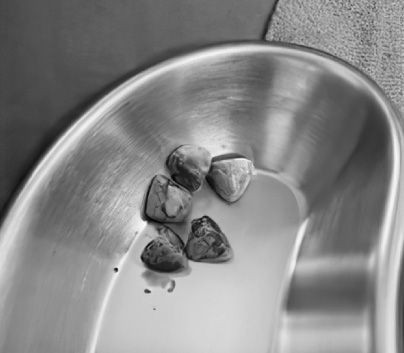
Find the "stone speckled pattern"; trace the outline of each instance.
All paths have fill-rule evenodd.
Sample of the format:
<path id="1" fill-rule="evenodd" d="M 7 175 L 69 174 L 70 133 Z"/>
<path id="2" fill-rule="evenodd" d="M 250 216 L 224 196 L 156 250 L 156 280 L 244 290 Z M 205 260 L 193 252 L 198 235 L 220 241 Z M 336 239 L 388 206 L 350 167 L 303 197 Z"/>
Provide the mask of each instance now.
<path id="1" fill-rule="evenodd" d="M 228 202 L 235 202 L 241 198 L 250 183 L 254 168 L 252 162 L 245 158 L 232 158 L 232 159 L 213 161 L 212 164 L 211 169 L 207 177 L 209 183 L 219 196 Z"/>
<path id="2" fill-rule="evenodd" d="M 208 262 L 224 262 L 230 260 L 233 256 L 233 252 L 230 244 L 226 236 L 215 221 L 207 216 L 200 217 L 202 218 L 194 219 L 191 223 L 191 230 L 185 250 L 188 258 L 195 261 Z"/>
<path id="3" fill-rule="evenodd" d="M 165 272 L 170 272 L 179 270 L 187 267 L 187 260 L 183 251 L 184 245 L 181 240 L 174 231 L 167 227 L 162 225 L 156 225 L 154 228 L 156 237 L 147 244 L 141 255 L 142 262 L 148 267 L 153 270 Z"/>
<path id="4" fill-rule="evenodd" d="M 193 145 L 182 145 L 173 151 L 169 156 L 166 163 L 168 169 L 174 181 L 187 188 L 189 191 L 194 192 L 200 189 L 209 170 L 211 165 L 211 155 L 208 150 L 202 147 Z"/>
<path id="5" fill-rule="evenodd" d="M 147 194 L 147 198 L 145 208 L 145 212 L 146 216 L 153 220 L 160 222 L 184 222 L 191 211 L 192 203 L 192 196 L 190 192 L 165 176 L 160 174 L 155 176 L 152 180 Z"/>

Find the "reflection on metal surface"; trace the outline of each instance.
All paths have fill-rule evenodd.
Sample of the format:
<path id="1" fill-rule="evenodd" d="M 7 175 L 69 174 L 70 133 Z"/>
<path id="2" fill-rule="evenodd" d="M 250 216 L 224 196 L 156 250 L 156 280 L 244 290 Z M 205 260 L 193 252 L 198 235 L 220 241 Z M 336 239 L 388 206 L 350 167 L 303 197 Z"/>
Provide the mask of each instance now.
<path id="1" fill-rule="evenodd" d="M 151 275 L 139 261 L 140 253 L 149 240 L 147 231 L 140 235 L 132 248 L 111 294 L 103 320 L 96 349 L 96 353 L 106 353 L 118 351 L 122 353 L 139 352 L 156 353 L 160 352 L 225 353 L 268 352 L 274 341 L 279 310 L 290 258 L 300 221 L 298 207 L 292 192 L 279 181 L 263 173 L 259 173 L 254 179 L 242 199 L 231 206 L 219 198 L 207 185 L 195 196 L 192 218 L 208 215 L 213 217 L 230 241 L 234 256 L 231 261 L 218 264 L 201 263 L 189 261 L 189 273 Z M 167 291 L 172 278 L 176 281 L 175 291 L 170 295 Z M 152 289 L 151 295 L 144 295 L 144 287 Z M 187 231 L 179 233 L 187 235 Z"/>
<path id="2" fill-rule="evenodd" d="M 399 287 L 402 255 L 402 235 L 403 189 L 400 180 L 402 158 L 402 131 L 397 116 L 379 89 L 366 78 L 345 64 L 310 50 L 290 46 L 246 43 L 207 49 L 166 62 L 131 79 L 114 91 L 83 116 L 62 138 L 39 165 L 14 203 L 1 229 L 0 250 L 0 351 L 8 353 L 89 352 L 93 350 L 106 300 L 117 274 L 112 270 L 122 262 L 137 234 L 145 225 L 139 210 L 148 181 L 164 164 L 165 156 L 181 142 L 205 145 L 213 155 L 237 151 L 251 159 L 259 169 L 271 172 L 304 197 L 308 219 L 302 242 L 283 296 L 283 304 L 278 318 L 277 339 L 274 351 L 283 353 L 400 352 L 402 325 Z"/>

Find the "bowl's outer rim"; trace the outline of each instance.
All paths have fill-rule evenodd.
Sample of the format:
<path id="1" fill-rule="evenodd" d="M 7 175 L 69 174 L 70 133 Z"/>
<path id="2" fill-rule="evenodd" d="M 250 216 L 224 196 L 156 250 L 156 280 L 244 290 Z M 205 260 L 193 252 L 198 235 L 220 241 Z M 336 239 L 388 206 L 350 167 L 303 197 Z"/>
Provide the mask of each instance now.
<path id="1" fill-rule="evenodd" d="M 17 190 L 3 213 L 0 225 L 0 253 L 5 254 L 11 243 L 5 243 L 4 235 L 15 221 L 14 216 L 18 216 L 25 202 L 39 185 L 54 161 L 64 152 L 65 148 L 96 122 L 102 115 L 131 92 L 146 82 L 190 61 L 206 59 L 211 56 L 222 55 L 233 53 L 266 53 L 270 54 L 289 53 L 302 58 L 310 59 L 314 62 L 331 64 L 342 73 L 344 72 L 364 84 L 385 113 L 387 123 L 392 141 L 393 166 L 392 171 L 392 181 L 388 197 L 386 214 L 392 216 L 391 220 L 382 231 L 386 232 L 390 231 L 399 209 L 404 210 L 404 204 L 399 208 L 399 190 L 404 194 L 403 187 L 400 182 L 401 170 L 404 163 L 403 143 L 404 139 L 403 134 L 404 123 L 400 117 L 400 112 L 389 99 L 375 81 L 363 72 L 346 61 L 323 51 L 300 45 L 282 42 L 248 41 L 235 41 L 205 46 L 198 49 L 163 61 L 131 77 L 108 92 L 99 100 L 88 109 L 83 112 L 55 141 L 45 152 Z M 403 237 L 396 236 L 394 246 L 399 249 L 394 260 L 394 267 L 401 269 L 403 255 L 402 248 L 404 244 Z M 400 314 L 394 312 L 397 307 L 401 307 L 398 302 L 399 297 L 398 290 L 395 294 L 395 303 L 390 308 L 389 318 Z M 382 329 L 391 339 L 396 339 L 397 326 L 390 335 L 387 331 L 392 328 L 392 323 Z M 383 274 L 386 264 L 381 264 L 378 269 L 379 275 Z M 385 302 L 384 293 L 377 293 L 378 300 Z M 401 222 L 399 229 L 404 229 L 404 222 Z M 394 276 L 398 278 L 401 274 L 395 272 Z"/>
<path id="2" fill-rule="evenodd" d="M 240 51 L 263 52 L 276 52 L 282 50 L 288 50 L 315 58 L 333 62 L 353 74 L 367 85 L 376 95 L 383 106 L 389 110 L 391 115 L 397 117 L 389 122 L 397 128 L 404 127 L 404 123 L 399 118 L 400 112 L 388 98 L 380 86 L 368 75 L 348 62 L 327 52 L 321 50 L 298 44 L 276 41 L 259 41 L 255 40 L 247 41 L 235 41 L 203 46 L 195 50 L 178 55 L 162 61 L 134 75 L 107 92 L 103 97 L 82 112 L 70 125 L 66 130 L 56 137 L 21 183 L 14 194 L 0 218 L 0 243 L 4 227 L 26 190 L 32 187 L 34 181 L 40 177 L 41 171 L 46 171 L 48 163 L 52 162 L 69 139 L 73 137 L 88 124 L 90 124 L 100 116 L 100 111 L 108 109 L 109 106 L 113 106 L 115 102 L 119 102 L 122 96 L 144 82 L 164 72 L 201 57 Z"/>

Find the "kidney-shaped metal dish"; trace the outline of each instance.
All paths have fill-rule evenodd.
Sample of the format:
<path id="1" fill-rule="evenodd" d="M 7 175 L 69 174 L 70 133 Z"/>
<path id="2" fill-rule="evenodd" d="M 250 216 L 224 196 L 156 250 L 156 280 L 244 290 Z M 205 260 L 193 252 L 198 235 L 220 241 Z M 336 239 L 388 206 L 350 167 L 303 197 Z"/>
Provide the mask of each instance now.
<path id="1" fill-rule="evenodd" d="M 398 115 L 376 84 L 347 64 L 325 54 L 305 48 L 280 44 L 238 43 L 205 49 L 167 61 L 131 78 L 113 91 L 82 116 L 60 139 L 36 168 L 15 200 L 1 228 L 0 253 L 0 351 L 6 353 L 95 352 L 104 316 L 118 274 L 112 269 L 119 268 L 145 225 L 140 207 L 150 178 L 161 169 L 168 153 L 180 143 L 192 143 L 204 146 L 213 154 L 237 152 L 253 159 L 257 169 L 271 173 L 301 197 L 300 206 L 305 218 L 283 278 L 278 309 L 274 317 L 273 352 L 301 353 L 362 352 L 397 353 L 402 351 L 402 296 L 400 284 L 403 240 L 402 131 Z M 194 322 L 183 322 L 184 329 L 189 326 L 202 331 L 195 316 Z M 167 342 L 166 352 L 183 352 Z M 215 352 L 215 342 L 210 342 L 210 352 Z M 123 346 L 114 352 L 127 352 Z M 179 332 L 176 341 L 185 339 Z M 217 340 L 222 340 L 219 326 Z"/>

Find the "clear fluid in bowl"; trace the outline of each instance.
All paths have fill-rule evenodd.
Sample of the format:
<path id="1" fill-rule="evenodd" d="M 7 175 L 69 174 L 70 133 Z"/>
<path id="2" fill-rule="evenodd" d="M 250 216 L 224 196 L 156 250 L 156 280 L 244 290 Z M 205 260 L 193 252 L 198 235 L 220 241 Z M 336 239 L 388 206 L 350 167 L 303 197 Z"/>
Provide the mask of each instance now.
<path id="1" fill-rule="evenodd" d="M 149 240 L 145 230 L 137 239 L 119 273 L 106 308 L 96 348 L 97 353 L 244 353 L 269 353 L 273 343 L 279 309 L 291 258 L 301 220 L 296 199 L 290 189 L 278 180 L 263 173 L 258 173 L 241 200 L 231 206 L 220 200 L 208 186 L 195 195 L 192 218 L 208 215 L 216 221 L 227 236 L 233 248 L 234 258 L 231 262 L 216 264 L 189 262 L 189 271 L 177 274 L 162 274 L 147 270 L 140 261 L 141 251 Z"/>

